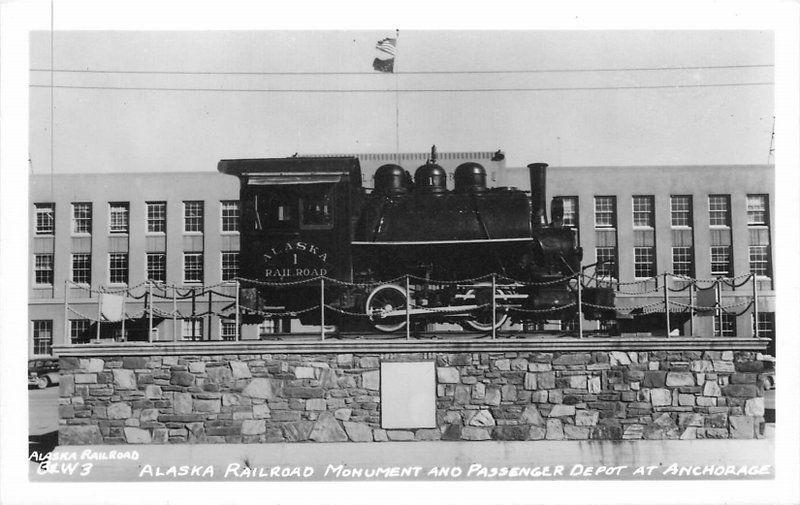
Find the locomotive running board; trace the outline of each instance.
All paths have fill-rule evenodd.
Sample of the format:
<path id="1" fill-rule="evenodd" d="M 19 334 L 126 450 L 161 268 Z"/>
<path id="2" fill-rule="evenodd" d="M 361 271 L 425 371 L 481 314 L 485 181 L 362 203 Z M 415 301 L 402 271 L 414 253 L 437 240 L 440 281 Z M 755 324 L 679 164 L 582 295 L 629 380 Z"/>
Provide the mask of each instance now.
<path id="1" fill-rule="evenodd" d="M 459 244 L 486 243 L 509 242 L 531 242 L 535 240 L 533 238 L 519 237 L 514 238 L 479 239 L 459 240 L 445 240 L 423 241 L 352 241 L 350 245 L 376 245 L 387 246 L 410 245 L 436 245 Z"/>
<path id="2" fill-rule="evenodd" d="M 469 315 L 468 312 L 475 310 L 481 307 L 480 305 L 464 305 L 460 306 L 451 306 L 431 308 L 414 308 L 407 311 L 405 309 L 401 310 L 395 310 L 386 312 L 374 311 L 372 317 L 385 318 L 398 316 L 422 314 L 448 313 L 452 315 L 454 313 L 465 312 L 464 316 Z M 498 312 L 500 311 L 500 307 L 498 307 Z"/>

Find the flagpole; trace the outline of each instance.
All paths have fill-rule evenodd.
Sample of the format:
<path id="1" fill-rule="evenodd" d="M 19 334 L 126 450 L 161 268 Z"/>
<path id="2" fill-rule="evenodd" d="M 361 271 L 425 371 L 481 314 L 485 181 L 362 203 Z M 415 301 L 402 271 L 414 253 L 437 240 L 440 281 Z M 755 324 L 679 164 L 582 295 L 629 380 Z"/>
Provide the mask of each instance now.
<path id="1" fill-rule="evenodd" d="M 400 165 L 399 152 L 399 90 L 397 69 L 399 38 L 399 27 L 396 31 L 395 46 L 395 51 L 393 69 L 395 84 L 395 97 L 396 113 L 395 117 L 396 121 L 395 127 L 396 135 L 396 163 Z"/>

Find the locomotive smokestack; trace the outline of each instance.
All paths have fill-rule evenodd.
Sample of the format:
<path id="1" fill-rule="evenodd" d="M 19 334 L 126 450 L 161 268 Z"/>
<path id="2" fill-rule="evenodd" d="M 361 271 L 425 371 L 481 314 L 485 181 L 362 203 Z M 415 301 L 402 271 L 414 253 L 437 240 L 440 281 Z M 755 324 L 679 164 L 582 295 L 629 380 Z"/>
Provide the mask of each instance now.
<path id="1" fill-rule="evenodd" d="M 530 178 L 532 211 L 531 221 L 534 229 L 539 229 L 547 225 L 546 202 L 546 169 L 549 165 L 545 163 L 534 163 L 528 165 Z"/>

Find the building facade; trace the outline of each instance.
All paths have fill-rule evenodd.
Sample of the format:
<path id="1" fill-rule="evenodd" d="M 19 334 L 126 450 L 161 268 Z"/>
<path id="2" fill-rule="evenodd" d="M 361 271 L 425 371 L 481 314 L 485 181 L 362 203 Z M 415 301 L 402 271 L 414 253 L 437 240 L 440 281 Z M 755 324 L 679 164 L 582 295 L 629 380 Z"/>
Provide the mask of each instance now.
<path id="1" fill-rule="evenodd" d="M 232 177 L 211 171 L 203 172 L 50 175 L 32 175 L 30 181 L 29 356 L 51 356 L 53 345 L 91 340 L 97 336 L 147 340 L 147 327 L 153 326 L 152 340 L 231 340 L 286 329 L 291 322 L 271 321 L 238 329 L 233 312 L 239 248 L 239 181 Z M 772 267 L 774 171 L 773 166 L 677 166 L 673 167 L 550 167 L 548 177 L 547 198 L 561 197 L 564 203 L 564 225 L 573 228 L 584 251 L 584 263 L 611 259 L 596 274 L 617 284 L 619 306 L 646 304 L 662 295 L 652 289 L 660 273 L 668 272 L 699 279 L 734 278 L 721 289 L 725 304 L 735 305 L 753 297 L 750 284 L 737 285 L 737 277 L 756 272 L 761 336 L 773 336 L 774 299 Z M 471 160 L 482 164 L 487 170 L 490 186 L 516 186 L 528 190 L 528 171 L 523 167 L 506 167 L 503 157 L 494 152 L 441 153 L 436 160 L 451 176 L 456 166 Z M 679 332 L 749 336 L 753 334 L 752 312 L 720 317 L 701 317 Z M 397 163 L 411 172 L 429 158 L 429 153 L 359 154 L 365 187 L 371 186 L 372 174 L 383 163 Z M 121 300 L 129 324 L 103 323 L 100 329 L 93 323 L 104 310 L 100 300 Z M 155 314 L 151 323 L 142 317 L 152 305 Z"/>

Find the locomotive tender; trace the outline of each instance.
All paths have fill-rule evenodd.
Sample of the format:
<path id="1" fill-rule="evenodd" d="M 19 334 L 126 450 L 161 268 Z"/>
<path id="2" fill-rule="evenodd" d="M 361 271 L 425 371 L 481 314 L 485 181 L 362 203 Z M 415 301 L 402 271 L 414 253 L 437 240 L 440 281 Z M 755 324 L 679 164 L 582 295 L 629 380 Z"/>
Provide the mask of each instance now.
<path id="1" fill-rule="evenodd" d="M 325 324 L 336 323 L 340 329 L 363 329 L 365 321 L 378 330 L 389 332 L 402 329 L 411 315 L 415 322 L 450 322 L 483 332 L 500 327 L 506 320 L 523 323 L 576 317 L 576 287 L 582 254 L 572 231 L 561 226 L 561 200 L 553 199 L 551 224 L 547 222 L 545 193 L 546 163 L 529 164 L 531 195 L 512 187 L 487 188 L 485 169 L 478 163 L 463 163 L 455 169 L 453 191 L 446 188 L 447 173 L 436 162 L 435 146 L 430 161 L 416 169 L 413 179 L 400 165 L 388 164 L 379 167 L 374 176 L 374 190 L 368 191 L 362 184 L 359 160 L 354 157 L 302 157 L 226 160 L 219 161 L 218 171 L 240 178 L 241 223 L 240 269 L 242 305 L 257 314 L 277 309 L 295 313 L 303 324 L 321 324 L 320 310 L 306 310 L 319 303 L 321 284 L 313 280 L 325 276 Z M 583 300 L 613 306 L 613 290 L 596 287 L 583 289 Z M 584 318 L 598 319 L 608 314 L 584 307 Z"/>

